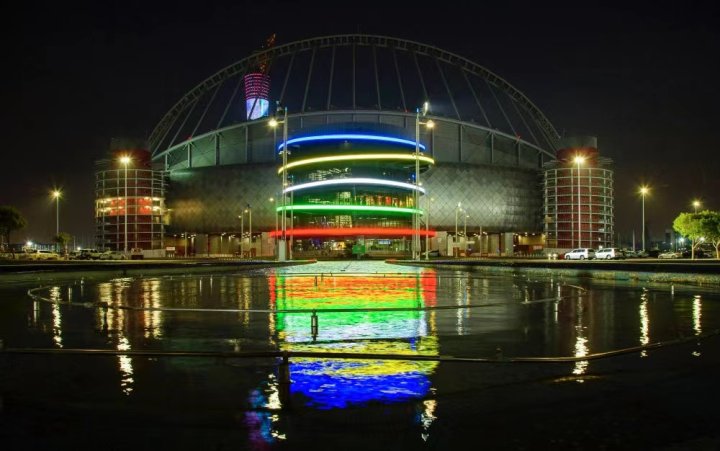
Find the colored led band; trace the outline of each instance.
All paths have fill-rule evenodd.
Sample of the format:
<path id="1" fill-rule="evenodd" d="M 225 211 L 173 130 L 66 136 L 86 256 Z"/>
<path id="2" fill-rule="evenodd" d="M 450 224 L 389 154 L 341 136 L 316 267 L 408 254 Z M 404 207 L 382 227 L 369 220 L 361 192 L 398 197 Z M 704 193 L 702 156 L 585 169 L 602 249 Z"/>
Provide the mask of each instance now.
<path id="1" fill-rule="evenodd" d="M 317 187 L 322 187 L 332 185 L 372 185 L 389 186 L 403 188 L 411 190 L 417 189 L 420 192 L 424 194 L 425 192 L 424 188 L 408 183 L 388 180 L 369 178 L 342 178 L 340 179 L 334 179 L 310 182 L 291 186 L 285 189 L 283 193 Z"/>
<path id="2" fill-rule="evenodd" d="M 361 235 L 384 236 L 412 236 L 415 231 L 411 228 L 389 228 L 367 227 L 351 227 L 347 228 L 291 228 L 286 230 L 286 236 L 303 237 L 334 236 L 354 236 Z M 433 237 L 437 235 L 435 230 L 420 230 L 420 235 Z M 271 231 L 269 234 L 270 237 L 280 236 L 283 232 L 279 231 Z"/>
<path id="3" fill-rule="evenodd" d="M 417 214 L 415 213 L 423 214 L 423 210 L 419 209 L 402 207 L 379 206 L 363 205 L 342 205 L 320 204 L 293 204 L 295 205 L 281 206 L 277 207 L 275 211 L 280 212 L 284 210 L 291 211 L 362 211 L 381 212 L 402 213 Z"/>
<path id="4" fill-rule="evenodd" d="M 416 157 L 412 154 L 386 153 L 380 154 L 351 154 L 317 157 L 294 161 L 286 165 L 288 169 L 309 164 L 329 162 L 355 160 L 395 160 L 414 161 Z M 419 154 L 418 158 L 420 162 L 431 164 L 435 163 L 433 158 Z M 284 168 L 280 167 L 277 172 L 281 174 Z"/>
<path id="5" fill-rule="evenodd" d="M 385 136 L 358 134 L 329 134 L 327 135 L 319 135 L 300 137 L 289 139 L 286 144 L 290 145 L 304 142 L 323 141 L 351 140 L 374 141 L 396 143 L 406 145 L 415 148 L 417 143 L 414 141 L 400 138 Z M 283 147 L 284 143 L 282 143 L 277 147 L 280 151 Z M 424 150 L 425 146 L 419 143 L 419 148 Z"/>

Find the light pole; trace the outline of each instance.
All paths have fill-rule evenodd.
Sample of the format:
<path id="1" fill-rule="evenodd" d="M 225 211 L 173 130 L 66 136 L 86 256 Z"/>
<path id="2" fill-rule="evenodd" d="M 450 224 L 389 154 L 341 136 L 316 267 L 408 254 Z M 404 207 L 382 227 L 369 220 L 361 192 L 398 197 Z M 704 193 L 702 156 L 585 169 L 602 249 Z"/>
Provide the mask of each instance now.
<path id="1" fill-rule="evenodd" d="M 287 157 L 288 151 L 287 147 L 288 135 L 288 130 L 287 107 L 278 107 L 276 114 L 282 112 L 283 116 L 283 120 L 278 120 L 274 117 L 269 121 L 269 125 L 274 128 L 281 124 L 283 125 L 282 163 L 282 182 L 281 191 L 282 195 L 281 208 L 282 215 L 281 220 L 281 238 L 278 242 L 278 261 L 284 261 L 287 259 L 286 254 L 287 247 L 286 246 L 287 223 L 286 212 L 286 193 L 285 191 L 287 187 Z"/>
<path id="2" fill-rule="evenodd" d="M 413 260 L 419 260 L 421 255 L 420 247 L 420 227 L 419 190 L 421 185 L 420 180 L 420 166 L 419 162 L 420 152 L 420 147 L 419 143 L 420 135 L 420 125 L 422 124 L 431 129 L 434 125 L 433 120 L 421 121 L 421 111 L 423 117 L 426 116 L 429 109 L 429 102 L 425 101 L 422 108 L 416 108 L 415 133 L 415 176 L 414 205 L 415 211 L 413 215 L 413 227 L 412 256 Z"/>
<path id="3" fill-rule="evenodd" d="M 585 162 L 585 157 L 578 155 L 574 159 L 574 161 L 577 165 L 577 182 L 578 190 L 577 194 L 578 200 L 578 247 L 582 247 L 581 226 L 581 205 L 580 192 L 581 188 L 580 183 L 580 165 Z"/>
<path id="4" fill-rule="evenodd" d="M 701 206 L 701 202 L 698 200 L 694 200 L 692 203 L 692 204 L 694 208 L 694 213 L 697 214 L 697 211 L 700 206 Z"/>
<path id="5" fill-rule="evenodd" d="M 128 211 L 129 207 L 128 200 L 128 166 L 132 160 L 129 156 L 125 155 L 125 156 L 120 157 L 120 163 L 124 165 L 125 169 L 124 174 L 124 198 L 125 196 L 124 209 L 124 253 L 127 254 L 128 250 Z"/>
<path id="6" fill-rule="evenodd" d="M 643 185 L 640 189 L 640 193 L 642 197 L 642 249 L 644 252 L 646 248 L 645 237 L 645 197 L 649 192 L 649 187 Z"/>
<path id="7" fill-rule="evenodd" d="M 455 238 L 457 241 L 458 233 L 458 215 L 459 211 L 462 211 L 461 206 L 461 202 L 458 202 L 455 213 Z"/>
<path id="8" fill-rule="evenodd" d="M 250 205 L 248 202 L 245 212 L 247 212 L 249 217 L 249 235 L 250 255 L 251 255 L 254 248 L 253 246 L 252 231 L 252 210 Z"/>
<path id="9" fill-rule="evenodd" d="M 277 254 L 278 236 L 277 238 L 278 230 L 278 217 L 277 212 L 274 207 L 275 205 L 275 198 L 270 196 L 269 201 L 271 204 L 271 208 L 273 212 L 273 214 L 275 218 L 275 226 L 274 231 L 275 231 L 273 244 L 274 242 L 274 252 Z"/>
<path id="10" fill-rule="evenodd" d="M 62 192 L 56 189 L 52 193 L 52 195 L 56 202 L 56 237 L 60 236 L 59 235 L 59 201 L 62 194 Z"/>
<path id="11" fill-rule="evenodd" d="M 429 216 L 431 203 L 434 201 L 434 198 L 426 197 L 427 201 L 427 206 L 425 214 L 426 226 L 426 245 L 425 260 L 429 260 L 429 254 L 430 250 L 429 245 Z"/>
<path id="12" fill-rule="evenodd" d="M 241 219 L 241 226 L 240 245 L 240 254 L 241 258 L 244 258 L 244 211 L 243 214 L 242 214 L 237 217 Z"/>

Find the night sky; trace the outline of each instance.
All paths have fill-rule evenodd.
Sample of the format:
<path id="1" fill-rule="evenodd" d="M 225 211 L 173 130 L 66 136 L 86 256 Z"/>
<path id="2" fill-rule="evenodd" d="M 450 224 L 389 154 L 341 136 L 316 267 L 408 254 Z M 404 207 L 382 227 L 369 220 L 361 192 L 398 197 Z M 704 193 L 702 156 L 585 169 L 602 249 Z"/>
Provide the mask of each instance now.
<path id="1" fill-rule="evenodd" d="M 537 105 L 561 133 L 597 136 L 601 154 L 614 160 L 616 187 L 616 229 L 625 239 L 635 230 L 640 240 L 641 202 L 636 188 L 647 183 L 653 191 L 646 199 L 646 222 L 653 238 L 660 238 L 680 211 L 692 211 L 691 201 L 698 197 L 706 208 L 720 210 L 720 15 L 712 2 L 627 2 L 617 5 L 577 2 L 553 6 L 543 2 L 491 5 L 487 2 L 440 2 L 430 9 L 417 2 L 211 2 L 98 1 L 94 2 L 23 2 L 4 11 L 2 32 L 6 58 L 2 75 L 3 170 L 0 179 L 0 205 L 16 205 L 30 224 L 11 238 L 49 242 L 55 231 L 55 204 L 48 194 L 54 186 L 62 189 L 60 228 L 76 236 L 79 244 L 92 244 L 94 161 L 107 156 L 111 137 L 146 137 L 166 111 L 199 81 L 260 48 L 269 35 L 276 32 L 278 44 L 324 35 L 363 32 L 419 41 L 470 58 L 509 81 Z"/>

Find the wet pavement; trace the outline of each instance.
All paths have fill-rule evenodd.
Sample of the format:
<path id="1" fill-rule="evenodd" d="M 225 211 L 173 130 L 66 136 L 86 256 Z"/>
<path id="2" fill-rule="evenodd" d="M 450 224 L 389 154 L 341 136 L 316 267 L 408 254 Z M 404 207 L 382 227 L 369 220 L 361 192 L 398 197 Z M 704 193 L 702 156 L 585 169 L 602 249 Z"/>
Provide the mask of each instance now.
<path id="1" fill-rule="evenodd" d="M 25 449 L 103 448 L 114 449 L 165 447 L 184 449 L 437 449 L 471 447 L 502 449 L 719 449 L 715 395 L 719 371 L 720 296 L 713 287 L 604 281 L 523 274 L 491 275 L 468 269 L 419 268 L 375 262 L 322 262 L 311 265 L 247 271 L 180 272 L 123 278 L 109 272 L 6 275 L 0 279 L 0 336 L 7 352 L 0 354 L 0 441 Z M 373 355 L 368 359 L 300 357 L 293 353 L 339 353 Z M 284 352 L 291 356 L 287 368 L 278 357 L 248 357 L 249 353 Z M 74 348 L 116 351 L 114 355 L 69 355 Z M 595 358 L 599 353 L 647 347 L 605 358 Z M 48 349 L 42 354 L 19 354 L 19 350 Z M 151 357 L 122 354 L 141 351 L 155 351 Z M 283 368 L 289 369 L 289 385 L 283 384 Z M 383 359 L 377 355 L 402 355 L 403 359 Z M 451 356 L 475 361 L 440 361 Z M 525 356 L 533 362 L 512 362 Z M 200 358 L 192 353 L 216 353 Z"/>

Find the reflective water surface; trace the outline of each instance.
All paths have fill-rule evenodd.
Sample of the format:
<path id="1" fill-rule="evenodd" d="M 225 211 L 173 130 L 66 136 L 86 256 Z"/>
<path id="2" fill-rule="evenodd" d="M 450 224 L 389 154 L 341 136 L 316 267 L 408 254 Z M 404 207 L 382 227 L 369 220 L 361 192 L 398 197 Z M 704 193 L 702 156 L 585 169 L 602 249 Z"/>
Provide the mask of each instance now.
<path id="1" fill-rule="evenodd" d="M 503 412 L 497 405 L 528 407 L 527 400 L 536 399 L 537 409 L 552 409 L 551 404 L 574 396 L 592 386 L 595 391 L 622 372 L 632 375 L 668 371 L 660 351 L 644 350 L 611 359 L 540 363 L 442 363 L 432 357 L 460 357 L 494 359 L 521 357 L 587 357 L 598 353 L 695 337 L 718 329 L 718 293 L 712 288 L 670 285 L 648 286 L 577 279 L 530 276 L 520 271 L 500 276 L 475 271 L 408 267 L 377 262 L 323 262 L 277 269 L 116 277 L 102 273 L 6 276 L 0 288 L 0 335 L 6 348 L 92 349 L 223 352 L 302 351 L 403 355 L 404 360 L 291 357 L 289 394 L 283 394 L 279 358 L 163 356 L 3 355 L 1 382 L 5 420 L 14 430 L 9 439 L 68 444 L 82 436 L 50 430 L 46 435 L 28 432 L 57 422 L 92 435 L 117 430 L 136 430 L 122 440 L 162 440 L 181 448 L 210 443 L 217 449 L 236 447 L 310 446 L 321 436 L 323 447 L 334 445 L 362 449 L 387 446 L 403 448 L 438 447 L 460 440 L 463 434 L 453 428 L 473 414 L 485 417 L 489 425 Z M 494 447 L 524 447 L 531 443 L 497 436 L 493 426 L 482 435 Z M 674 348 L 690 365 L 703 359 L 704 348 L 696 342 Z M 527 436 L 563 448 L 562 434 Z"/>

